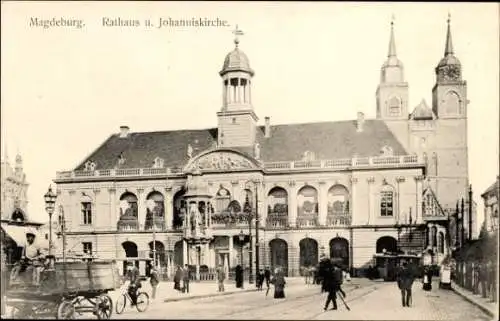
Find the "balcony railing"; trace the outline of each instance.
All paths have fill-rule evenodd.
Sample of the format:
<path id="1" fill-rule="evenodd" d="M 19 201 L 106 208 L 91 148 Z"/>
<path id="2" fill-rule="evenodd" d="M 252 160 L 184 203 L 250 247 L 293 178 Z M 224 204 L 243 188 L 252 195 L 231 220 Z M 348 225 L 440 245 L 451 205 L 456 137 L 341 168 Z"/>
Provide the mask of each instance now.
<path id="1" fill-rule="evenodd" d="M 307 215 L 301 216 L 299 215 L 296 220 L 297 227 L 314 227 L 319 226 L 318 215 Z"/>
<path id="2" fill-rule="evenodd" d="M 301 161 L 291 161 L 265 162 L 262 167 L 269 171 L 282 171 L 312 169 L 342 169 L 351 168 L 382 167 L 399 167 L 413 165 L 424 164 L 417 155 L 407 155 L 403 156 L 383 156 L 356 158 L 325 160 Z M 161 176 L 176 175 L 183 174 L 182 168 L 177 167 L 171 168 L 138 168 L 116 169 L 104 169 L 91 171 L 89 170 L 67 171 L 56 172 L 56 180 L 66 180 L 96 178 L 129 177 L 140 177 Z"/>
<path id="3" fill-rule="evenodd" d="M 245 213 L 216 213 L 211 215 L 211 226 L 214 227 L 229 227 L 227 228 L 234 227 L 248 227 L 249 221 L 252 217 L 251 214 Z"/>
<path id="4" fill-rule="evenodd" d="M 137 221 L 118 221 L 117 225 L 117 229 L 120 231 L 127 231 L 138 230 L 139 228 L 139 222 Z"/>
<path id="5" fill-rule="evenodd" d="M 339 227 L 350 226 L 352 221 L 352 216 L 348 213 L 344 213 L 340 214 L 336 213 L 328 213 L 326 220 L 326 226 Z"/>
<path id="6" fill-rule="evenodd" d="M 269 228 L 283 228 L 288 227 L 289 223 L 288 216 L 288 212 L 278 212 L 268 211 L 268 214 L 266 220 L 266 227 Z"/>

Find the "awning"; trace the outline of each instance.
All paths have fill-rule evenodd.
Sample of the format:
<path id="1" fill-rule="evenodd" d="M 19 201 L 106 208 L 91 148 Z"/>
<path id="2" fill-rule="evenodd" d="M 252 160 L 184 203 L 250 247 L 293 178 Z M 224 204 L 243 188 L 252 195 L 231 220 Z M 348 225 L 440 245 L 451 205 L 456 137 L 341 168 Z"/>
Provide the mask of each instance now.
<path id="1" fill-rule="evenodd" d="M 20 226 L 4 224 L 1 224 L 1 227 L 4 231 L 17 245 L 17 246 L 21 247 L 25 246 L 26 242 L 26 234 L 29 230 L 30 229 L 26 226 Z"/>

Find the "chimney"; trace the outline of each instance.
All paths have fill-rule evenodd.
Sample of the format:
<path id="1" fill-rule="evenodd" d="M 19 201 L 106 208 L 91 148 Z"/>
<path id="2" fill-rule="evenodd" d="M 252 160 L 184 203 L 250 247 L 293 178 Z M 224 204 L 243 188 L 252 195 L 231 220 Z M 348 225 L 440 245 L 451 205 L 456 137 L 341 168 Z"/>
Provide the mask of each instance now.
<path id="1" fill-rule="evenodd" d="M 357 132 L 361 132 L 363 131 L 364 121 L 364 113 L 362 112 L 358 112 L 357 115 L 357 123 L 356 121 Z"/>
<path id="2" fill-rule="evenodd" d="M 122 138 L 126 138 L 128 136 L 130 129 L 128 126 L 120 126 L 120 136 L 118 137 Z"/>
<path id="3" fill-rule="evenodd" d="M 271 136 L 270 127 L 270 117 L 266 116 L 265 119 L 265 137 L 268 138 Z"/>

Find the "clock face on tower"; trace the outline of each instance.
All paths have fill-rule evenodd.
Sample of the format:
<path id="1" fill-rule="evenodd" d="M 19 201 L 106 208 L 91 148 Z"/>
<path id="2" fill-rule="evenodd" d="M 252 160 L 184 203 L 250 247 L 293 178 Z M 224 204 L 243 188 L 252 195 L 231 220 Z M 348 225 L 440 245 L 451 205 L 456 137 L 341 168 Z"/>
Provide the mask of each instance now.
<path id="1" fill-rule="evenodd" d="M 459 66 L 453 65 L 448 65 L 441 69 L 441 71 L 442 79 L 446 81 L 456 81 L 460 79 L 460 70 Z"/>

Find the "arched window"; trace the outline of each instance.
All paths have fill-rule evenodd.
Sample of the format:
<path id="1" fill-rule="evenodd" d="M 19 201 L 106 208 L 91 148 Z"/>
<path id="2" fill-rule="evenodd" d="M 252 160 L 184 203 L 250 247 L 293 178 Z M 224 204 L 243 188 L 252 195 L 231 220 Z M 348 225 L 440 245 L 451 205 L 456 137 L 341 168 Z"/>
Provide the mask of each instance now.
<path id="1" fill-rule="evenodd" d="M 216 200 L 216 207 L 218 212 L 221 212 L 227 209 L 228 209 L 229 204 L 231 199 L 231 195 L 229 191 L 221 186 L 219 190 L 216 195 L 215 202 Z"/>
<path id="2" fill-rule="evenodd" d="M 394 191 L 392 187 L 388 185 L 386 185 L 381 189 L 380 194 L 380 215 L 383 216 L 393 216 L 394 204 Z"/>
<path id="3" fill-rule="evenodd" d="M 388 105 L 388 107 L 389 115 L 393 116 L 397 116 L 400 115 L 401 109 L 401 105 L 400 101 L 397 97 L 393 97 L 389 100 Z"/>
<path id="4" fill-rule="evenodd" d="M 460 107 L 460 99 L 457 93 L 452 91 L 450 92 L 449 92 L 445 95 L 443 104 L 445 113 L 449 115 L 454 115 L 459 113 Z"/>
<path id="5" fill-rule="evenodd" d="M 120 202 L 121 216 L 126 216 L 133 217 L 137 218 L 138 214 L 138 200 L 136 196 L 132 193 L 130 192 L 125 192 L 120 198 Z"/>

